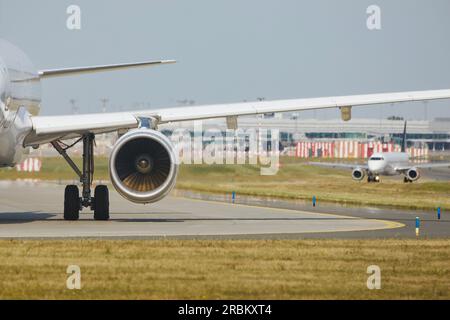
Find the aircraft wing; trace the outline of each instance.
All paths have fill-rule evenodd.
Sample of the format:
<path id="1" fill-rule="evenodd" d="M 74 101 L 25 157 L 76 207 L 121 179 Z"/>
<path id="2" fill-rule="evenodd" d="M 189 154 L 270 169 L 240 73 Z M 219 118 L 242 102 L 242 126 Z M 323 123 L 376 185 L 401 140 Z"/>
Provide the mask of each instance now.
<path id="1" fill-rule="evenodd" d="M 441 99 L 450 99 L 450 89 L 448 90 L 439 90 L 376 94 L 328 97 L 269 101 L 247 102 L 227 104 L 211 105 L 162 109 L 149 112 L 141 112 L 142 115 L 147 115 L 158 114 L 162 123 L 168 122 L 218 118 L 232 116 L 254 115 L 268 113 L 301 111 L 323 109 L 358 106 L 413 101 L 421 101 Z"/>
<path id="2" fill-rule="evenodd" d="M 450 168 L 450 163 L 438 162 L 434 162 L 436 163 L 429 163 L 413 164 L 409 165 L 411 166 L 403 167 L 396 167 L 395 170 L 399 172 L 403 172 L 407 171 L 412 168 L 423 169 L 443 168 Z"/>
<path id="3" fill-rule="evenodd" d="M 171 122 L 254 115 L 267 113 L 299 111 L 358 106 L 365 106 L 377 104 L 444 99 L 450 99 L 450 90 L 433 90 L 431 91 L 421 91 L 374 94 L 315 98 L 284 100 L 250 102 L 184 107 L 168 108 L 143 111 L 117 113 L 56 116 L 40 116 L 32 117 L 33 129 L 24 141 L 25 145 L 34 145 L 48 142 L 53 140 L 69 138 L 86 132 L 101 133 L 114 131 L 120 129 L 134 128 L 138 126 L 138 117 L 152 117 L 160 124 Z"/>
<path id="4" fill-rule="evenodd" d="M 307 164 L 314 166 L 324 167 L 329 168 L 347 169 L 352 170 L 356 168 L 360 168 L 366 170 L 368 170 L 368 166 L 365 164 L 356 164 L 336 163 L 316 162 L 310 162 Z"/>
<path id="5" fill-rule="evenodd" d="M 158 60 L 156 61 L 146 61 L 130 63 L 116 64 L 105 65 L 91 66 L 70 68 L 52 69 L 46 70 L 42 70 L 38 72 L 39 78 L 42 79 L 61 76 L 67 76 L 83 74 L 90 73 L 94 73 L 124 69 L 152 66 L 167 64 L 175 63 L 175 60 Z"/>

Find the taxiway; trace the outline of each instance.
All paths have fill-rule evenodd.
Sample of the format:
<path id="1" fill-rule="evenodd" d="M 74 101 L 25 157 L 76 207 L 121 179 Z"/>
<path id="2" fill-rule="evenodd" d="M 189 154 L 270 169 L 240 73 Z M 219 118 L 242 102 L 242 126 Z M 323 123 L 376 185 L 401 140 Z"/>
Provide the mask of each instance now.
<path id="1" fill-rule="evenodd" d="M 114 238 L 118 237 L 147 238 L 175 237 L 184 238 L 211 237 L 229 237 L 233 238 L 252 237 L 297 237 L 316 234 L 324 234 L 331 236 L 341 233 L 370 232 L 403 228 L 404 224 L 396 221 L 352 216 L 346 214 L 325 212 L 295 208 L 263 207 L 257 204 L 236 204 L 175 196 L 171 196 L 155 204 L 143 206 L 129 203 L 112 190 L 110 195 L 111 207 L 111 221 L 93 221 L 91 212 L 82 213 L 79 221 L 64 221 L 62 215 L 62 202 L 64 186 L 52 183 L 34 182 L 22 182 L 0 181 L 0 238 Z"/>

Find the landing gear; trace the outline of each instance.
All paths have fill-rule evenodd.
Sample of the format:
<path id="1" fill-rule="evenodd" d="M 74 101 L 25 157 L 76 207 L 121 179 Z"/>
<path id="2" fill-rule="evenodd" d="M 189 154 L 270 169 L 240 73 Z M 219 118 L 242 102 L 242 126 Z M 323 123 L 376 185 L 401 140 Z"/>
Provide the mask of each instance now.
<path id="1" fill-rule="evenodd" d="M 91 197 L 91 187 L 93 182 L 94 168 L 94 134 L 89 133 L 83 135 L 81 139 L 80 139 L 70 146 L 58 141 L 53 141 L 52 145 L 64 158 L 79 177 L 82 184 L 82 193 L 80 198 L 78 187 L 73 185 L 67 186 L 65 191 L 64 212 L 64 220 L 79 220 L 79 211 L 83 208 L 89 208 L 94 211 L 94 220 L 109 220 L 109 194 L 108 189 L 105 185 L 100 185 L 95 188 L 94 197 Z M 83 167 L 81 171 L 69 156 L 66 151 L 81 141 L 83 142 Z"/>
<path id="2" fill-rule="evenodd" d="M 409 179 L 409 178 L 405 176 L 404 179 L 404 183 L 413 183 L 413 181 Z"/>
<path id="3" fill-rule="evenodd" d="M 373 182 L 375 183 L 379 183 L 380 181 L 380 177 L 377 175 L 368 175 L 367 182 L 369 183 Z"/>

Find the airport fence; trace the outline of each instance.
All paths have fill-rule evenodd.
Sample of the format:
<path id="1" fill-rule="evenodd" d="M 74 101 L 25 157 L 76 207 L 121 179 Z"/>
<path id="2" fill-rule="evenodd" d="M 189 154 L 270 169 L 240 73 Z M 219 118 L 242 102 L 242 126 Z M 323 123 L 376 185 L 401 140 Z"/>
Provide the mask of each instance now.
<path id="1" fill-rule="evenodd" d="M 309 141 L 301 141 L 297 143 L 295 151 L 295 156 L 301 158 L 331 158 L 344 159 L 348 158 L 359 159 L 365 159 L 370 158 L 372 154 L 382 152 L 401 152 L 401 146 L 393 143 L 371 142 L 351 141 L 347 140 L 337 141 Z M 428 147 L 415 147 L 407 148 L 410 158 L 420 158 L 427 159 L 429 152 Z"/>
<path id="2" fill-rule="evenodd" d="M 21 163 L 16 165 L 16 171 L 19 172 L 40 172 L 42 167 L 42 160 L 38 158 L 28 158 L 24 160 Z"/>

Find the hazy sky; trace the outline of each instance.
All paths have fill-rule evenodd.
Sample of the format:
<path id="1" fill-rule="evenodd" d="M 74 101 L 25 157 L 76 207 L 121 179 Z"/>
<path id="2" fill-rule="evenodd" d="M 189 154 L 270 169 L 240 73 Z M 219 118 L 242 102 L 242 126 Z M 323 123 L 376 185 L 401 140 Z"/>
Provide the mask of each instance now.
<path id="1" fill-rule="evenodd" d="M 178 64 L 145 69 L 45 80 L 43 84 L 43 114 L 66 114 L 70 112 L 69 98 L 76 98 L 81 112 L 100 112 L 100 98 L 110 98 L 109 110 L 132 109 L 138 103 L 150 104 L 152 108 L 176 105 L 179 99 L 195 100 L 197 104 L 235 102 L 263 97 L 270 99 L 295 98 L 415 90 L 450 88 L 450 0 L 339 0 L 318 0 L 310 1 L 288 0 L 164 0 L 159 1 L 143 0 L 116 1 L 98 0 L 0 0 L 0 36 L 14 43 L 27 52 L 37 69 L 90 65 L 156 59 L 178 59 Z M 424 103 L 401 106 L 354 110 L 354 117 L 385 117 L 391 114 L 403 115 L 410 119 L 424 119 Z M 366 8 L 374 3 L 381 8 L 382 30 L 368 31 Z M 81 7 L 81 30 L 73 31 L 66 29 L 67 6 L 75 4 Z M 429 103 L 428 117 L 450 116 L 450 101 Z M 336 111 L 320 111 L 315 115 L 327 118 L 338 116 Z M 305 113 L 304 117 L 310 117 L 313 113 Z"/>

